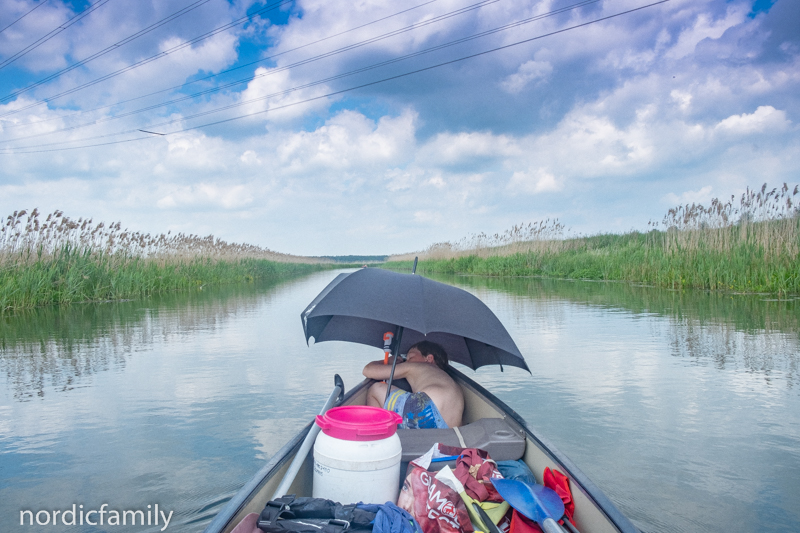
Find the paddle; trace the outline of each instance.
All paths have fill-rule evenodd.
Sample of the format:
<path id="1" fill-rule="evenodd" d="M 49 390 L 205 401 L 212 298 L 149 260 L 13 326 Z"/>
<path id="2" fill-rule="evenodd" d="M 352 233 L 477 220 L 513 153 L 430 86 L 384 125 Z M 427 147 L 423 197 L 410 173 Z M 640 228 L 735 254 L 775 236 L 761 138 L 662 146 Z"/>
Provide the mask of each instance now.
<path id="1" fill-rule="evenodd" d="M 534 521 L 542 527 L 546 533 L 564 533 L 556 521 L 564 515 L 565 508 L 562 500 L 555 491 L 542 485 L 531 485 L 518 480 L 510 479 L 492 479 L 492 483 L 500 495 L 504 499 L 515 509 L 526 517 Z"/>
<path id="2" fill-rule="evenodd" d="M 282 480 L 272 497 L 273 500 L 285 495 L 296 476 L 301 466 L 309 452 L 321 428 L 315 423 L 313 423 L 301 446 L 294 458 Z M 319 414 L 323 415 L 336 403 L 341 401 L 344 395 L 344 386 L 342 378 L 336 373 L 334 379 L 335 386 L 330 396 Z"/>

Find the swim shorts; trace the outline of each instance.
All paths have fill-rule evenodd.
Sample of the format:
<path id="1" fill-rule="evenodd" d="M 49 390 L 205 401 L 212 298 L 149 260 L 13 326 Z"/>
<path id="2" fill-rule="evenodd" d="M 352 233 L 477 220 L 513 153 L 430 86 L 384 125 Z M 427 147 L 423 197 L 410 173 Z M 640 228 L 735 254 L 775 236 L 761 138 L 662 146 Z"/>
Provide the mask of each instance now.
<path id="1" fill-rule="evenodd" d="M 427 429 L 442 428 L 444 429 L 449 427 L 445 422 L 437 407 L 431 399 L 425 392 L 411 393 L 399 389 L 392 392 L 385 403 L 384 408 L 388 410 L 393 411 L 401 415 L 403 419 L 402 423 L 398 427 L 402 429 Z"/>

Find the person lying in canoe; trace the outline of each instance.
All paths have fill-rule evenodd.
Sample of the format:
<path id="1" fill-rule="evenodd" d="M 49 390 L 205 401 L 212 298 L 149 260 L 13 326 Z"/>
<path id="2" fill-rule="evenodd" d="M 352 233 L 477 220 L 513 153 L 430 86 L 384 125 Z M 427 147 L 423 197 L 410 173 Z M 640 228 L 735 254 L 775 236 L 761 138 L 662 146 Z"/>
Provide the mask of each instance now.
<path id="1" fill-rule="evenodd" d="M 367 378 L 379 380 L 371 386 L 368 392 L 367 405 L 381 407 L 399 414 L 404 418 L 399 428 L 422 429 L 456 427 L 461 425 L 464 406 L 464 399 L 461 389 L 445 371 L 449 364 L 448 356 L 442 346 L 429 341 L 422 341 L 409 348 L 405 362 L 399 360 L 395 370 L 394 379 L 406 378 L 412 389 L 411 393 L 393 386 L 391 394 L 384 404 L 387 384 L 381 380 L 386 380 L 390 377 L 391 367 L 391 358 L 388 365 L 382 360 L 371 362 L 364 367 L 363 373 Z"/>

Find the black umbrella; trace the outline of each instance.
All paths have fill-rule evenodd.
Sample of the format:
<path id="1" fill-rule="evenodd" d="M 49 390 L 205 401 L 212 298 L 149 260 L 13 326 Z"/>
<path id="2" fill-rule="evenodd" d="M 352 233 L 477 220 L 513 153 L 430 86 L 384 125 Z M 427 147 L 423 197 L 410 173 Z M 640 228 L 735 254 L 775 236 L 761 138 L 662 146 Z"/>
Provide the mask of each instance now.
<path id="1" fill-rule="evenodd" d="M 473 369 L 488 365 L 507 365 L 529 370 L 522 355 L 507 331 L 490 309 L 475 296 L 461 289 L 416 275 L 399 273 L 375 268 L 364 268 L 350 274 L 340 274 L 311 302 L 301 315 L 307 343 L 312 336 L 318 342 L 334 340 L 354 342 L 382 348 L 384 332 L 393 332 L 395 340 L 402 336 L 401 346 L 393 346 L 393 353 L 406 353 L 409 347 L 422 340 L 434 341 L 444 347 L 451 361 L 460 363 Z"/>

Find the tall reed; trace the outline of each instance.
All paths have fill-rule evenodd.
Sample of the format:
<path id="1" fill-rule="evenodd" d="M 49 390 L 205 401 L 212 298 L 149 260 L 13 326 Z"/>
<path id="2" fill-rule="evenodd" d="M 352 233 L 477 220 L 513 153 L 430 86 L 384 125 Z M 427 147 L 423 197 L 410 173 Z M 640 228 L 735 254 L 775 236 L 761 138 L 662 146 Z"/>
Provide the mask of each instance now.
<path id="1" fill-rule="evenodd" d="M 674 288 L 690 288 L 752 292 L 767 292 L 782 295 L 800 293 L 800 210 L 794 199 L 800 188 L 785 185 L 769 191 L 765 185 L 759 190 L 747 190 L 738 200 L 732 196 L 729 201 L 712 200 L 708 208 L 698 203 L 671 208 L 660 222 L 649 222 L 650 232 L 569 237 L 564 235 L 564 226 L 554 220 L 520 226 L 492 237 L 473 236 L 454 243 L 438 243 L 419 253 L 389 257 L 398 267 L 415 255 L 420 255 L 420 271 L 498 275 L 536 275 L 552 277 L 634 281 Z"/>
<path id="2" fill-rule="evenodd" d="M 110 300 L 144 296 L 159 292 L 201 287 L 208 284 L 248 281 L 319 269 L 321 260 L 282 254 L 252 245 L 229 243 L 210 235 L 205 237 L 180 233 L 154 235 L 124 230 L 119 222 L 108 225 L 81 218 L 74 220 L 57 211 L 44 217 L 36 209 L 16 211 L 7 217 L 0 231 L 0 312 L 49 304 Z"/>

